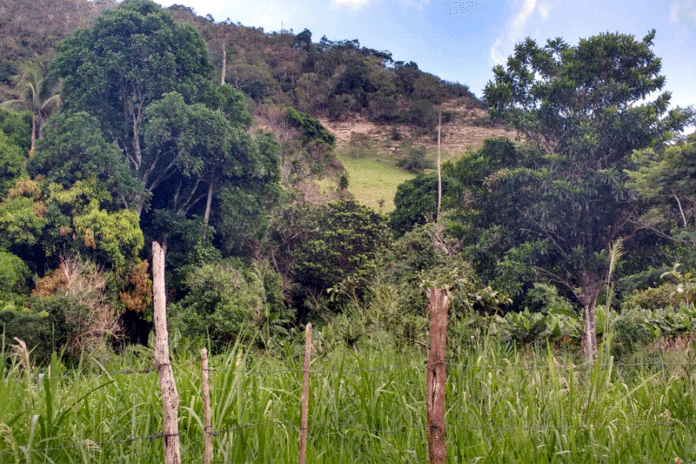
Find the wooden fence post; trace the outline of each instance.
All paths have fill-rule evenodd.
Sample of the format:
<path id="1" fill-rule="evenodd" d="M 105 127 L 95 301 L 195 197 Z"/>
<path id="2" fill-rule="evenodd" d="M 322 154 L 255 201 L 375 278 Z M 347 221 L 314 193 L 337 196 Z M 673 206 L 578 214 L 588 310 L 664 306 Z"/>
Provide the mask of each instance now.
<path id="1" fill-rule="evenodd" d="M 204 464 L 211 464 L 212 460 L 212 424 L 210 398 L 209 373 L 207 349 L 202 347 L 201 352 L 202 386 L 204 405 L 205 436 L 204 447 Z"/>
<path id="2" fill-rule="evenodd" d="M 156 346 L 154 356 L 156 365 L 159 375 L 163 406 L 163 435 L 165 464 L 181 464 L 180 449 L 180 441 L 178 431 L 178 415 L 179 398 L 170 361 L 166 317 L 166 300 L 164 271 L 165 265 L 165 252 L 156 241 L 152 243 L 153 262 L 153 285 L 154 307 L 154 321 L 156 337 Z"/>
<path id="3" fill-rule="evenodd" d="M 431 319 L 430 334 L 430 343 L 427 370 L 427 416 L 429 459 L 429 464 L 446 464 L 445 398 L 446 374 L 446 340 L 448 321 L 449 298 L 445 289 L 430 289 L 429 298 L 429 311 Z"/>
<path id="4" fill-rule="evenodd" d="M 302 400 L 301 426 L 300 439 L 300 449 L 299 464 L 305 464 L 306 456 L 306 449 L 308 422 L 309 396 L 310 365 L 311 361 L 312 335 L 312 324 L 308 323 L 306 327 L 306 334 L 304 360 L 303 377 Z"/>

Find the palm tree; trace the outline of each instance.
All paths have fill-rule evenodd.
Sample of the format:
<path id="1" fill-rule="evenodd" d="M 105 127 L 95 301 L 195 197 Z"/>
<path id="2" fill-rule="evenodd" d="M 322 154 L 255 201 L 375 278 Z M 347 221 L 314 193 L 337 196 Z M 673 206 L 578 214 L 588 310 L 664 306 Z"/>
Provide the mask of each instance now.
<path id="1" fill-rule="evenodd" d="M 41 127 L 50 115 L 61 103 L 60 95 L 58 89 L 60 84 L 57 78 L 48 72 L 46 63 L 28 63 L 23 66 L 20 74 L 13 76 L 13 84 L 20 89 L 21 95 L 20 99 L 10 100 L 2 103 L 1 106 L 16 109 L 26 109 L 32 112 L 32 125 L 30 154 L 33 153 L 36 140 L 42 136 Z"/>

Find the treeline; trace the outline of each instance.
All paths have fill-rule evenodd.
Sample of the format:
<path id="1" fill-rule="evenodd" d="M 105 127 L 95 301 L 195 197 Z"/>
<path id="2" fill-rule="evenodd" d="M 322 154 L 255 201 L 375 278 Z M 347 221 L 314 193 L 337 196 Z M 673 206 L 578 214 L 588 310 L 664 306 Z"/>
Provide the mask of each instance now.
<path id="1" fill-rule="evenodd" d="M 467 105 L 479 106 L 483 105 L 465 85 L 444 81 L 434 75 L 421 71 L 415 62 L 395 62 L 390 52 L 371 49 L 360 45 L 358 40 L 331 41 L 324 37 L 318 40 L 306 29 L 296 34 L 291 31 L 267 33 L 260 29 L 232 23 L 229 19 L 223 22 L 215 22 L 213 17 L 198 17 L 193 9 L 180 5 L 175 5 L 167 9 L 176 21 L 191 24 L 200 32 L 207 44 L 211 61 L 219 73 L 224 72 L 224 80 L 259 104 L 265 103 L 294 107 L 301 111 L 338 120 L 345 120 L 358 114 L 375 122 L 411 124 L 415 126 L 432 128 L 436 123 L 436 105 L 457 98 Z M 12 85 L 12 76 L 20 74 L 22 64 L 29 60 L 48 61 L 54 58 L 56 44 L 77 28 L 91 24 L 101 10 L 115 8 L 118 3 L 113 1 L 60 0 L 36 2 L 9 0 L 0 10 L 0 34 L 5 52 L 0 59 L 0 98 L 5 99 L 18 96 Z"/>
<path id="2" fill-rule="evenodd" d="M 444 81 L 434 75 L 421 71 L 415 62 L 394 61 L 390 52 L 371 49 L 360 44 L 358 40 L 330 41 L 325 36 L 318 40 L 306 29 L 296 34 L 291 31 L 266 33 L 261 29 L 247 27 L 227 21 L 217 23 L 211 18 L 196 17 L 192 9 L 181 6 L 172 6 L 169 10 L 177 20 L 194 24 L 208 42 L 212 60 L 218 69 L 224 70 L 226 82 L 248 95 L 256 102 L 293 106 L 301 111 L 338 120 L 345 120 L 358 114 L 372 121 L 383 123 L 402 123 L 431 128 L 437 123 L 436 106 L 445 101 L 459 99 L 472 107 L 482 104 L 465 85 Z"/>

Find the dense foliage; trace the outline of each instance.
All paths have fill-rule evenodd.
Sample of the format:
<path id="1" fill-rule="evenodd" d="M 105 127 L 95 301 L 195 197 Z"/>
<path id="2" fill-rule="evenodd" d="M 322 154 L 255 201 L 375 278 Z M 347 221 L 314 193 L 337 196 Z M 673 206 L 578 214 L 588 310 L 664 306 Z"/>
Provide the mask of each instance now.
<path id="1" fill-rule="evenodd" d="M 147 263 L 150 240 L 166 245 L 168 290 L 176 333 L 192 343 L 206 343 L 220 353 L 239 341 L 272 351 L 306 321 L 332 328 L 351 347 L 364 337 L 363 326 L 374 324 L 408 344 L 423 338 L 426 301 L 422 287 L 441 284 L 450 291 L 454 319 L 469 313 L 493 315 L 486 323 L 508 343 L 526 345 L 545 338 L 556 344 L 585 344 L 590 358 L 597 352 L 594 335 L 616 334 L 617 356 L 629 354 L 639 343 L 654 343 L 657 325 L 668 336 L 680 336 L 691 320 L 694 253 L 693 138 L 673 139 L 690 119 L 689 110 L 669 110 L 669 93 L 650 98 L 664 87 L 659 60 L 652 51 L 653 31 L 641 40 L 625 34 L 601 34 L 570 45 L 557 38 L 541 46 L 530 39 L 518 45 L 505 66 L 497 67 L 484 95 L 493 118 L 516 128 L 522 140 L 494 139 L 443 164 L 441 214 L 437 205 L 438 180 L 425 148 L 403 144 L 399 167 L 419 175 L 399 186 L 388 218 L 351 200 L 351 180 L 334 155 L 340 142 L 321 121 L 360 118 L 394 126 L 389 137 L 394 142 L 406 133 L 431 134 L 444 105 L 481 106 L 465 86 L 444 82 L 410 63 L 394 62 L 389 52 L 364 48 L 356 41 L 313 41 L 311 31 L 274 33 L 199 17 L 180 5 L 166 10 L 148 0 L 127 0 L 117 5 L 102 4 L 75 29 L 67 24 L 45 54 L 55 60 L 3 61 L 14 74 L 0 79 L 12 87 L 0 113 L 0 296 L 5 334 L 28 339 L 40 361 L 59 348 L 69 363 L 85 353 L 97 358 L 124 339 L 147 342 L 152 298 Z M 356 157 L 378 155 L 372 136 L 355 133 L 347 149 Z M 336 179 L 335 189 L 311 183 L 327 173 Z"/>

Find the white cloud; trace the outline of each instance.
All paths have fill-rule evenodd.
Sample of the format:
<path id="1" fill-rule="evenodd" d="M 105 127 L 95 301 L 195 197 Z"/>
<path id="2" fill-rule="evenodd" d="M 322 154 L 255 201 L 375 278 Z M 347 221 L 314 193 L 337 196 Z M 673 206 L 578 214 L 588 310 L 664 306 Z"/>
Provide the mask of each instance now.
<path id="1" fill-rule="evenodd" d="M 371 0 L 332 0 L 332 5 L 336 7 L 351 7 L 357 10 L 362 8 L 366 6 Z"/>
<path id="2" fill-rule="evenodd" d="M 538 12 L 543 22 L 550 16 L 551 5 L 547 1 L 529 0 L 524 0 L 521 5 L 520 9 L 508 23 L 505 28 L 505 32 L 495 40 L 490 50 L 490 55 L 493 61 L 497 64 L 501 64 L 505 62 L 507 54 L 511 52 L 515 44 L 521 40 L 525 34 L 525 27 L 532 18 L 535 12 Z"/>
<path id="3" fill-rule="evenodd" d="M 674 24 L 678 22 L 679 18 L 680 6 L 678 2 L 674 2 L 671 6 L 670 17 L 670 22 Z"/>
<path id="4" fill-rule="evenodd" d="M 696 23 L 696 3 L 692 0 L 684 0 L 673 2 L 671 6 L 670 17 L 670 21 L 673 25 L 681 22 L 685 24 L 690 24 L 692 25 Z"/>

